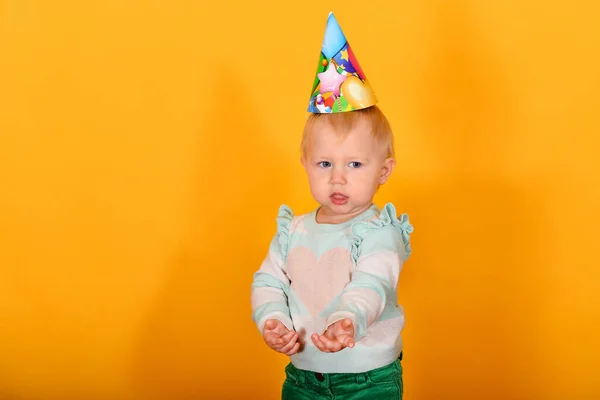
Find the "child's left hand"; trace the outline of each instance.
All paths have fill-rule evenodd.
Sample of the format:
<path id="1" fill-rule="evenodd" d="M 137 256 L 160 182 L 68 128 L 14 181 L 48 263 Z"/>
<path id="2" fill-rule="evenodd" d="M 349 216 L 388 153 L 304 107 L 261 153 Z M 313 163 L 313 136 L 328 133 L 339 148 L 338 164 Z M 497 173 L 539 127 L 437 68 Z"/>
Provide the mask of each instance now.
<path id="1" fill-rule="evenodd" d="M 347 347 L 351 348 L 355 346 L 354 337 L 355 332 L 353 322 L 347 318 L 336 322 L 328 327 L 328 329 L 321 335 L 314 333 L 311 338 L 316 347 L 323 352 L 337 352 Z"/>

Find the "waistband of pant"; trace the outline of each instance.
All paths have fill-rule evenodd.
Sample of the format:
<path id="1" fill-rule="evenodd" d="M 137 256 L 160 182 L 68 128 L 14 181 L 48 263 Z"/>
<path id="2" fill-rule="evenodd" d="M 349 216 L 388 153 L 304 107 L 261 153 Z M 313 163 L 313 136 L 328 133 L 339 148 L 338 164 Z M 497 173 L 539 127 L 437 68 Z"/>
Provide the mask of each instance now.
<path id="1" fill-rule="evenodd" d="M 322 373 L 298 369 L 290 363 L 286 368 L 286 373 L 289 379 L 297 380 L 301 385 L 308 384 L 317 386 L 328 387 L 343 383 L 355 382 L 360 384 L 369 381 L 373 378 L 381 380 L 384 375 L 396 374 L 402 371 L 401 363 L 402 357 L 401 353 L 399 358 L 390 364 L 369 371 L 357 373 Z"/>

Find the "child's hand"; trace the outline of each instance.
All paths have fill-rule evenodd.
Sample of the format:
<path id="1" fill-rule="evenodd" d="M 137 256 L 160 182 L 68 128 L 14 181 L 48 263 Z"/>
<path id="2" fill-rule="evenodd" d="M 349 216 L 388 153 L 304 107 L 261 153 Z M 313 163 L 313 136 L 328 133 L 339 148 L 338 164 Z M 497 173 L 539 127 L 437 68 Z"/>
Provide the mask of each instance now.
<path id="1" fill-rule="evenodd" d="M 353 322 L 347 318 L 336 322 L 327 328 L 323 335 L 313 334 L 311 338 L 318 349 L 324 352 L 336 352 L 348 347 L 352 348 L 355 344 L 354 337 L 355 332 Z"/>
<path id="2" fill-rule="evenodd" d="M 290 356 L 298 352 L 300 345 L 298 341 L 298 335 L 294 330 L 289 330 L 280 320 L 270 319 L 266 321 L 263 330 L 263 338 L 266 344 L 272 349 L 276 351 Z"/>

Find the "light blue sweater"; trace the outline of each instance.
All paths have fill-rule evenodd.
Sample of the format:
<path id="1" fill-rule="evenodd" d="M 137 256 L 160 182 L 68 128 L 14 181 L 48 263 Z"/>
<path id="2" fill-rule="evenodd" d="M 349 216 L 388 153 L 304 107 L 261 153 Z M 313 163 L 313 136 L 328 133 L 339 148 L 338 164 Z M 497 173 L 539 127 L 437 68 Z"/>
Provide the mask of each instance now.
<path id="1" fill-rule="evenodd" d="M 277 220 L 277 233 L 271 243 L 268 255 L 254 276 L 252 287 L 253 319 L 261 332 L 267 319 L 278 319 L 289 328 L 298 331 L 302 350 L 290 357 L 296 368 L 324 373 L 363 372 L 384 366 L 394 361 L 402 350 L 401 330 L 404 326 L 403 308 L 397 304 L 397 287 L 399 274 L 404 262 L 410 254 L 409 234 L 414 231 L 405 214 L 398 219 L 393 205 L 388 203 L 381 211 L 374 205 L 360 215 L 342 224 L 320 224 L 316 222 L 316 211 L 296 217 L 287 206 L 281 206 Z M 310 338 L 311 333 L 323 333 L 328 326 L 342 318 L 350 318 L 354 323 L 356 344 L 354 348 L 347 348 L 335 353 L 324 353 L 317 349 Z"/>

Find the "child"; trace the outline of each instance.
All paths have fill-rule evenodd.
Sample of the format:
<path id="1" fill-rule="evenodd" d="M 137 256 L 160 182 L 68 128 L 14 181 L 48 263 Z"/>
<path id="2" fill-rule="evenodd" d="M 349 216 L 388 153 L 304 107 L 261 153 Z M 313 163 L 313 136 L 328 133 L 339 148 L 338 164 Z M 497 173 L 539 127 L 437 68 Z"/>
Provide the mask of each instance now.
<path id="1" fill-rule="evenodd" d="M 306 123 L 302 143 L 302 162 L 308 176 L 311 193 L 320 206 L 308 214 L 295 216 L 287 206 L 281 206 L 277 220 L 277 233 L 271 243 L 268 255 L 254 278 L 252 289 L 253 318 L 269 347 L 290 357 L 282 393 L 283 400 L 306 399 L 401 399 L 403 391 L 401 360 L 402 341 L 400 333 L 404 325 L 403 308 L 397 304 L 397 282 L 402 265 L 410 253 L 409 238 L 412 228 L 406 215 L 397 218 L 394 206 L 388 203 L 380 210 L 372 201 L 378 187 L 386 182 L 395 167 L 392 131 L 386 118 L 376 105 L 376 100 L 335 18 L 329 15 L 318 75 L 309 106 L 310 115 Z"/>

